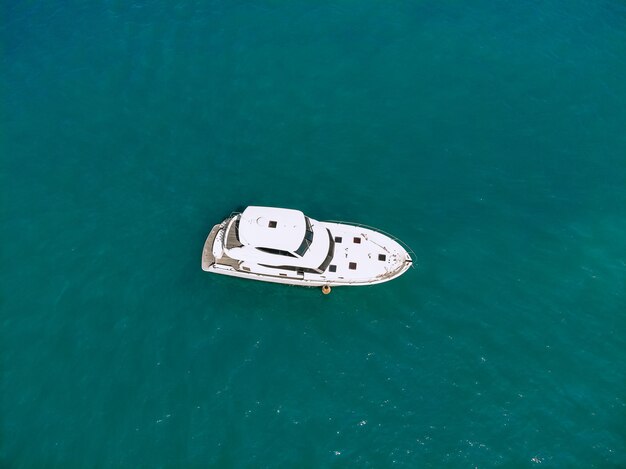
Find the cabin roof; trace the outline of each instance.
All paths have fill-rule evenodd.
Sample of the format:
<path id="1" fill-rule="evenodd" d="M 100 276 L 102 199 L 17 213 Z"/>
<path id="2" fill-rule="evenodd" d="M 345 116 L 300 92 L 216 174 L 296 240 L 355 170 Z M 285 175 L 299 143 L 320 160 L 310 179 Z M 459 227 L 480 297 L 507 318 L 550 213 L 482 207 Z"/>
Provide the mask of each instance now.
<path id="1" fill-rule="evenodd" d="M 298 249 L 303 240 L 306 229 L 306 223 L 304 214 L 298 210 L 269 207 L 249 206 L 243 211 L 239 224 L 239 236 L 242 243 L 251 245 L 255 247 L 262 247 L 283 250 L 292 252 Z"/>

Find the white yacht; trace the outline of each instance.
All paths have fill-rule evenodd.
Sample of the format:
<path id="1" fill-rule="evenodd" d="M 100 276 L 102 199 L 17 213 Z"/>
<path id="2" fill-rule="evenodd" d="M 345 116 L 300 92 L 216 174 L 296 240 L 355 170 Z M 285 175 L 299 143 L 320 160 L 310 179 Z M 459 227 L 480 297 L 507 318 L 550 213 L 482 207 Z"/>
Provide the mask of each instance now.
<path id="1" fill-rule="evenodd" d="M 298 210 L 271 207 L 249 206 L 241 213 L 234 213 L 221 223 L 214 226 L 205 242 L 202 257 L 202 269 L 209 272 L 276 283 L 307 286 L 322 286 L 324 293 L 330 292 L 330 286 L 371 285 L 388 281 L 401 275 L 412 266 L 411 250 L 396 239 L 376 229 L 357 224 L 332 221 L 318 221 L 308 217 Z"/>

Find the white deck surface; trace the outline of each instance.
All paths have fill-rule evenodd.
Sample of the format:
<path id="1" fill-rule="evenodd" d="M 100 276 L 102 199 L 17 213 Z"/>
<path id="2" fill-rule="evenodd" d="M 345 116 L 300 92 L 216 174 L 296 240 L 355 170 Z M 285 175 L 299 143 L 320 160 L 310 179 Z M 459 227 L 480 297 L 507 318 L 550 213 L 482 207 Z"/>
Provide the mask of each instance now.
<path id="1" fill-rule="evenodd" d="M 304 213 L 297 210 L 266 207 L 250 206 L 242 212 L 239 227 L 239 235 L 242 243 L 253 246 L 279 249 L 289 251 L 295 251 L 300 245 L 305 233 L 306 226 Z"/>

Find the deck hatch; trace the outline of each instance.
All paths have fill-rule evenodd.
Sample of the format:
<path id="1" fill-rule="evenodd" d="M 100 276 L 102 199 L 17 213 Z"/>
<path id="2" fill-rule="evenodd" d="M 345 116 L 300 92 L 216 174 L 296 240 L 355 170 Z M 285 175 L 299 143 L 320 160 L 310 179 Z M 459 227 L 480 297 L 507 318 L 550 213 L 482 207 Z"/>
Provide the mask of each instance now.
<path id="1" fill-rule="evenodd" d="M 335 240 L 336 243 L 342 243 L 342 237 L 340 236 L 335 236 L 334 240 Z"/>
<path id="2" fill-rule="evenodd" d="M 270 220 L 268 224 L 268 227 L 271 228 L 276 228 L 277 226 L 277 222 L 272 220 Z"/>
<path id="3" fill-rule="evenodd" d="M 354 236 L 353 241 L 356 244 L 360 244 L 361 242 L 361 238 L 359 237 L 355 237 Z"/>
<path id="4" fill-rule="evenodd" d="M 355 262 L 350 262 L 349 265 L 349 269 L 352 270 L 356 270 L 357 268 L 357 263 Z"/>
<path id="5" fill-rule="evenodd" d="M 385 261 L 386 259 L 386 255 L 384 254 L 379 254 L 378 256 L 378 260 L 381 261 Z"/>
<path id="6" fill-rule="evenodd" d="M 330 265 L 329 267 L 329 271 L 332 272 L 336 272 L 336 265 Z"/>

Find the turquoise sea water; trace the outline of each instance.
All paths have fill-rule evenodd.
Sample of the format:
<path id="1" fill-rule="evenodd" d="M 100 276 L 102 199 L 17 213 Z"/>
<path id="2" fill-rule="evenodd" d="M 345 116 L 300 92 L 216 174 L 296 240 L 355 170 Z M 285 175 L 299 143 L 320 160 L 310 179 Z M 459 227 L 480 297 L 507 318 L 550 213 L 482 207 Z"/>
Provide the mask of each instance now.
<path id="1" fill-rule="evenodd" d="M 120 2 L 2 2 L 2 100 L 1 193 L 0 466 L 5 467 L 347 467 L 626 467 L 626 6 L 621 0 L 452 1 L 377 2 L 363 1 Z M 250 203 L 298 208 L 317 219 L 340 219 L 371 224 L 399 236 L 417 252 L 419 266 L 393 282 L 373 287 L 336 289 L 327 298 L 318 291 L 209 275 L 200 270 L 200 252 L 209 229 L 232 210 Z"/>

